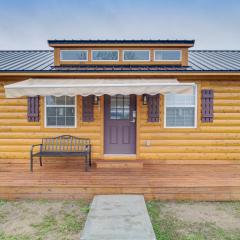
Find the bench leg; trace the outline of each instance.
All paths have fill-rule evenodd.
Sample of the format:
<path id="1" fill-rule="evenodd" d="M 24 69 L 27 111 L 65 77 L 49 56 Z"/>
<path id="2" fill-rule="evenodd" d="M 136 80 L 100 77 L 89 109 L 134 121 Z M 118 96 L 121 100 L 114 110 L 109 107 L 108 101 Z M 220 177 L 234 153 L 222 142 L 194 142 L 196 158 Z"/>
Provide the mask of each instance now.
<path id="1" fill-rule="evenodd" d="M 88 169 L 88 154 L 85 154 L 85 170 L 87 173 Z"/>
<path id="2" fill-rule="evenodd" d="M 91 157 L 91 152 L 88 153 L 89 163 L 90 168 L 92 166 Z"/>
<path id="3" fill-rule="evenodd" d="M 30 156 L 30 171 L 33 172 L 33 156 L 31 151 Z"/>
<path id="4" fill-rule="evenodd" d="M 42 157 L 41 155 L 39 159 L 40 161 L 40 166 L 42 166 Z"/>

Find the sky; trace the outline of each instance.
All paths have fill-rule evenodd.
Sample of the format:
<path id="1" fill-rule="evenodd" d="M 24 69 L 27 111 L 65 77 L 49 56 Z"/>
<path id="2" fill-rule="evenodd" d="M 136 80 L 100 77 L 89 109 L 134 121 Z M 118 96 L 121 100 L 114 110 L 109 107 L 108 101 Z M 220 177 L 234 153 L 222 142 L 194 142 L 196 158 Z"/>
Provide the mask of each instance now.
<path id="1" fill-rule="evenodd" d="M 48 49 L 47 39 L 195 39 L 195 45 L 194 49 L 236 49 L 240 50 L 240 0 L 0 0 L 0 50 Z"/>

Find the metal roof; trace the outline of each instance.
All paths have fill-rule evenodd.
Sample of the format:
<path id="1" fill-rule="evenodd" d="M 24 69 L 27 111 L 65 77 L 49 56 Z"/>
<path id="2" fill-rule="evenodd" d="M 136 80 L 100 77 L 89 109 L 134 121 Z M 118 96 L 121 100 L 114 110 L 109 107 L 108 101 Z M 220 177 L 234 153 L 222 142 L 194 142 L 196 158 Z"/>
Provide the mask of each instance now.
<path id="1" fill-rule="evenodd" d="M 186 67 L 174 65 L 169 66 L 161 65 L 112 65 L 85 65 L 63 66 L 54 66 L 54 55 L 52 50 L 26 50 L 22 51 L 0 51 L 0 73 L 3 72 L 240 72 L 240 51 L 232 50 L 189 50 L 189 66 Z"/>
<path id="2" fill-rule="evenodd" d="M 165 39 L 167 40 L 159 39 L 143 39 L 133 40 L 135 39 L 129 40 L 118 40 L 120 39 L 115 40 L 111 39 L 102 40 L 100 39 L 96 40 L 88 39 L 90 40 L 82 39 L 77 39 L 79 40 L 73 39 L 55 39 L 51 40 L 48 40 L 48 44 L 191 44 L 193 45 L 195 41 L 196 40 L 171 40 Z"/>

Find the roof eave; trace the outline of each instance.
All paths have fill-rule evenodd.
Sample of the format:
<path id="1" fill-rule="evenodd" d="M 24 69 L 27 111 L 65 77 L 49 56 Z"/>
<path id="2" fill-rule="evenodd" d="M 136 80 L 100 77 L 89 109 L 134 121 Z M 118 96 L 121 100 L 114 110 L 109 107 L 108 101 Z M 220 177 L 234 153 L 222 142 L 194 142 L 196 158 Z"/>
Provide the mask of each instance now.
<path id="1" fill-rule="evenodd" d="M 67 76 L 82 76 L 87 74 L 89 76 L 96 76 L 107 75 L 112 76 L 116 75 L 129 76 L 139 75 L 137 76 L 152 75 L 160 75 L 158 76 L 165 75 L 163 76 L 170 75 L 168 76 L 177 75 L 209 75 L 231 75 L 240 76 L 240 71 L 197 71 L 193 70 L 171 71 L 97 71 L 81 71 L 83 72 L 75 71 L 56 71 L 46 70 L 44 71 L 0 71 L 0 77 L 3 76 L 49 76 L 47 75 L 54 76 L 62 77 Z"/>

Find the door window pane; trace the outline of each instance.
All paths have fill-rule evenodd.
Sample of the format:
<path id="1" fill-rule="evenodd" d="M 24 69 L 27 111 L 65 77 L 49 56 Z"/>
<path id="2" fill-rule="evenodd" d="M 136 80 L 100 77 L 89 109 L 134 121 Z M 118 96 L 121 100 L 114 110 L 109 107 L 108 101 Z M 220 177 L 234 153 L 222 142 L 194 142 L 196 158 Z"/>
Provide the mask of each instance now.
<path id="1" fill-rule="evenodd" d="M 130 98 L 129 96 L 119 95 L 115 95 L 117 96 L 112 96 L 111 98 L 110 115 L 110 119 L 117 120 L 125 119 L 129 119 L 130 105 Z"/>

